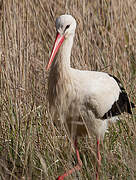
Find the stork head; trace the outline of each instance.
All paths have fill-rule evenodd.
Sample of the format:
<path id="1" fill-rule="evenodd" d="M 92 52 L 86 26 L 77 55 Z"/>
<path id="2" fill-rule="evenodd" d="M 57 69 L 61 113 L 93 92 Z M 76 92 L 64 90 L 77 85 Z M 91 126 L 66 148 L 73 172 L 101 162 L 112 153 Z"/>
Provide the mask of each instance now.
<path id="1" fill-rule="evenodd" d="M 76 27 L 76 22 L 74 18 L 70 15 L 62 15 L 56 19 L 56 29 L 57 33 L 55 41 L 51 54 L 48 64 L 46 68 L 48 70 L 51 64 L 52 63 L 55 56 L 58 50 L 64 41 L 66 39 L 70 36 L 74 36 Z"/>
<path id="2" fill-rule="evenodd" d="M 76 27 L 76 22 L 74 18 L 70 15 L 62 15 L 56 19 L 56 29 L 59 34 L 63 36 L 63 34 L 66 39 L 68 36 L 73 34 L 74 35 Z"/>

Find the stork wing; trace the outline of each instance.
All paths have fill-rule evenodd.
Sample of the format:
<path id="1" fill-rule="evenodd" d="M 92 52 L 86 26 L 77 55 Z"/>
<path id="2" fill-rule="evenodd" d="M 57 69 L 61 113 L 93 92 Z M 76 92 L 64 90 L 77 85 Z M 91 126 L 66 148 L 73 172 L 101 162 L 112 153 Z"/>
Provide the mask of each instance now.
<path id="1" fill-rule="evenodd" d="M 120 81 L 115 77 L 107 74 L 107 73 L 91 71 L 90 73 L 88 72 L 85 73 L 87 74 L 86 76 L 90 75 L 90 80 L 84 82 L 87 84 L 83 86 L 86 87 L 87 87 L 84 91 L 85 96 L 84 97 L 84 104 L 86 107 L 87 108 L 91 110 L 95 113 L 96 117 L 103 118 L 101 119 L 106 119 L 113 116 L 116 116 L 122 113 L 123 112 L 127 112 L 131 114 L 132 114 L 131 110 L 131 106 L 134 107 L 134 104 L 129 102 L 129 100 L 127 94 Z"/>
<path id="2" fill-rule="evenodd" d="M 133 108 L 135 107 L 134 103 L 130 102 L 129 101 L 128 96 L 126 92 L 119 79 L 114 76 L 110 75 L 108 75 L 115 79 L 118 84 L 119 88 L 120 86 L 121 92 L 119 93 L 119 97 L 117 101 L 115 101 L 111 108 L 108 112 L 106 112 L 102 118 L 105 119 L 108 117 L 119 115 L 123 112 L 128 112 L 126 113 L 132 114 L 131 107 Z"/>

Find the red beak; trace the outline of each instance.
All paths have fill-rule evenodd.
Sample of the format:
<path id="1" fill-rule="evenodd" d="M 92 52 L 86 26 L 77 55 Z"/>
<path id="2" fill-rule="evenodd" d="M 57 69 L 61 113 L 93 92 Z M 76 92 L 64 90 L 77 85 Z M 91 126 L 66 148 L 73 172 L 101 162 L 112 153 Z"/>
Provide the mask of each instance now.
<path id="1" fill-rule="evenodd" d="M 52 50 L 48 64 L 46 68 L 47 71 L 49 69 L 51 64 L 52 64 L 54 58 L 58 50 L 62 44 L 64 40 L 64 34 L 63 36 L 58 33 L 57 33 L 54 45 Z"/>

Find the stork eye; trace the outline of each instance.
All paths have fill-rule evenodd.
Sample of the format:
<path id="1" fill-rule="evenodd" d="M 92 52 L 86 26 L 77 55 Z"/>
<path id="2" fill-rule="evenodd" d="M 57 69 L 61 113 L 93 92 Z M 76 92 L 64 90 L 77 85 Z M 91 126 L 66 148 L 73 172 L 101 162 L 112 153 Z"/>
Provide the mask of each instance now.
<path id="1" fill-rule="evenodd" d="M 65 31 L 71 26 L 69 25 L 68 24 L 65 28 Z"/>

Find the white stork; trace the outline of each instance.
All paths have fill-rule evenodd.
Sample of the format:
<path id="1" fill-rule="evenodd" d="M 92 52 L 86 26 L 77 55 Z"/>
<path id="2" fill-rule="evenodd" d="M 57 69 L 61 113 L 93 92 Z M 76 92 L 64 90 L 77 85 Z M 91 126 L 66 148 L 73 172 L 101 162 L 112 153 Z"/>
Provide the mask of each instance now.
<path id="1" fill-rule="evenodd" d="M 47 67 L 47 71 L 51 64 L 51 68 L 49 76 L 48 89 L 48 94 L 49 106 L 51 115 L 54 115 L 54 119 L 58 116 L 67 126 L 72 137 L 75 142 L 75 147 L 78 163 L 75 167 L 62 175 L 58 177 L 58 180 L 63 180 L 67 176 L 71 174 L 76 170 L 78 170 L 81 168 L 82 164 L 79 154 L 76 141 L 78 136 L 84 135 L 88 132 L 90 134 L 92 133 L 96 135 L 97 139 L 97 150 L 98 166 L 96 175 L 96 179 L 99 179 L 98 174 L 98 170 L 100 166 L 101 162 L 100 150 L 99 149 L 100 141 L 103 140 L 106 131 L 108 127 L 108 122 L 112 121 L 117 119 L 117 115 L 121 114 L 123 112 L 127 112 L 132 115 L 131 107 L 134 107 L 134 104 L 129 102 L 127 94 L 122 86 L 120 82 L 117 78 L 113 76 L 103 72 L 91 71 L 83 71 L 75 69 L 70 66 L 70 59 L 74 36 L 75 35 L 76 23 L 75 19 L 70 15 L 62 15 L 56 19 L 56 26 L 57 34 L 56 38 Z M 56 53 L 59 55 L 56 57 Z"/>

